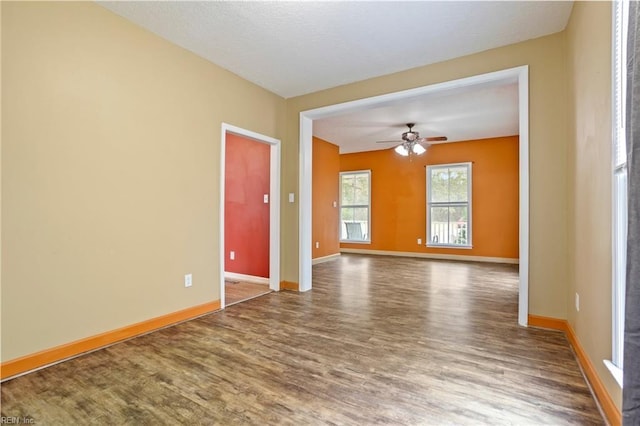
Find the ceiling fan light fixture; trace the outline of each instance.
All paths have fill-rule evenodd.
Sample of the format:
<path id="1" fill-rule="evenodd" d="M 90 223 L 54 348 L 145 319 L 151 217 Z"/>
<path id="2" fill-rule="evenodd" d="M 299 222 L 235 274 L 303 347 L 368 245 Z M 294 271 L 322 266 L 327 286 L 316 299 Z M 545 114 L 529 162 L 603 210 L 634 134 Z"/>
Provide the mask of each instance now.
<path id="1" fill-rule="evenodd" d="M 409 151 L 405 145 L 403 144 L 401 145 L 399 145 L 394 149 L 396 153 L 397 153 L 402 156 L 407 156 L 409 155 Z"/>
<path id="2" fill-rule="evenodd" d="M 406 132 L 402 134 L 402 139 L 406 141 L 411 142 L 415 141 L 418 137 L 420 135 L 416 132 L 411 132 L 413 131 L 409 132 Z"/>
<path id="3" fill-rule="evenodd" d="M 447 141 L 447 136 L 437 136 L 424 138 L 420 138 L 419 132 L 412 130 L 415 123 L 408 123 L 406 124 L 409 129 L 407 132 L 402 133 L 402 140 L 391 140 L 377 141 L 377 143 L 388 143 L 386 142 L 401 143 L 393 149 L 396 153 L 404 157 L 409 157 L 412 155 L 421 155 L 425 153 L 431 141 L 438 142 L 443 141 Z M 427 143 L 427 147 L 420 144 Z"/>
<path id="4" fill-rule="evenodd" d="M 426 152 L 426 150 L 422 145 L 415 143 L 412 147 L 412 152 L 416 154 L 416 155 L 420 155 Z"/>

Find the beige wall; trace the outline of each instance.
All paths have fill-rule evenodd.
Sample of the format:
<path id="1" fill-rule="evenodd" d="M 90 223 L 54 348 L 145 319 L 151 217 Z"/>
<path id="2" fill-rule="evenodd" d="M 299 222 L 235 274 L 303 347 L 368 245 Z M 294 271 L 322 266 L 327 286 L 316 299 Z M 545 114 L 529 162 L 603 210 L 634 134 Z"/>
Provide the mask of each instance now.
<path id="1" fill-rule="evenodd" d="M 287 139 L 293 141 L 299 137 L 299 112 L 319 107 L 378 95 L 528 64 L 530 69 L 530 313 L 552 317 L 565 318 L 567 306 L 566 284 L 567 280 L 567 225 L 566 122 L 567 112 L 566 95 L 566 50 L 564 33 L 553 35 L 403 72 L 359 82 L 287 100 Z M 289 251 L 285 257 L 283 267 L 285 279 L 297 281 L 298 267 L 297 263 L 298 217 L 291 214 L 287 219 L 287 223 L 296 224 L 285 229 L 284 242 Z M 284 148 L 284 180 L 292 188 L 297 181 L 298 149 L 296 144 L 290 144 Z"/>
<path id="2" fill-rule="evenodd" d="M 196 305 L 219 299 L 219 263 L 218 248 L 220 136 L 222 121 L 277 138 L 284 119 L 284 100 L 138 27 L 94 3 L 24 3 L 2 2 L 2 123 L 2 353 L 3 361 Z M 183 274 L 193 273 L 193 287 L 184 289 Z"/>
<path id="3" fill-rule="evenodd" d="M 619 407 L 621 400 L 621 390 L 603 364 L 602 359 L 611 359 L 612 258 L 611 233 L 612 214 L 611 201 L 612 176 L 611 77 L 611 39 L 612 25 L 611 2 L 576 2 L 566 32 L 568 51 L 568 67 L 569 83 L 568 88 L 569 114 L 568 180 L 570 198 L 568 219 L 569 241 L 569 254 L 568 319 L 611 396 Z M 580 294 L 580 312 L 575 312 L 575 292 Z"/>

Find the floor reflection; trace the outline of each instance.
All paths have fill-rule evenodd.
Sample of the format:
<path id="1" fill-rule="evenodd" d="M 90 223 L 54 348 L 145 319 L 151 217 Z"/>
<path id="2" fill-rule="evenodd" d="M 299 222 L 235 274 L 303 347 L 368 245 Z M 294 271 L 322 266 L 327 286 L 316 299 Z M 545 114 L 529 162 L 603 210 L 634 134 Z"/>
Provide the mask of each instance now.
<path id="1" fill-rule="evenodd" d="M 330 292 L 339 314 L 353 317 L 359 327 L 367 329 L 370 323 L 384 324 L 389 327 L 412 327 L 416 335 L 449 341 L 454 334 L 457 342 L 466 343 L 477 340 L 479 328 L 497 321 L 517 325 L 518 269 L 516 265 L 448 261 L 384 256 L 371 256 L 352 254 L 344 254 L 335 260 L 314 266 L 314 292 Z"/>

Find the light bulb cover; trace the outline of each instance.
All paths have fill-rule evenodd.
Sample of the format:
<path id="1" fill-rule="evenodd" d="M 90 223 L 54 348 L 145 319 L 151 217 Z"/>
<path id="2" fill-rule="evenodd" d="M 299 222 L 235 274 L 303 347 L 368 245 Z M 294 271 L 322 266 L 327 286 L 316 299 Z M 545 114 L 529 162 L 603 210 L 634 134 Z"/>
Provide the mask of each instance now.
<path id="1" fill-rule="evenodd" d="M 409 154 L 409 150 L 402 144 L 403 145 L 399 145 L 394 149 L 396 153 L 397 153 L 402 156 L 408 156 Z"/>
<path id="2" fill-rule="evenodd" d="M 416 155 L 420 155 L 427 151 L 426 150 L 422 145 L 416 143 L 412 146 L 412 150 Z"/>

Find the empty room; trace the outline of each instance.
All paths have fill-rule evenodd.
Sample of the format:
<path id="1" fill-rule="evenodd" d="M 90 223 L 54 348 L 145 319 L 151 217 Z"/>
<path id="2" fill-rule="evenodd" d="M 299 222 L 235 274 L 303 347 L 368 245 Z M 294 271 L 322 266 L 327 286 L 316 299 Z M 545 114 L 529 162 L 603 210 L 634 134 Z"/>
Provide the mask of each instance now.
<path id="1" fill-rule="evenodd" d="M 637 10 L 634 2 L 401 2 L 4 2 L 0 2 L 2 53 L 0 359 L 1 423 L 60 424 L 524 424 L 640 424 L 638 281 L 637 192 L 633 156 L 637 75 L 633 73 Z"/>

